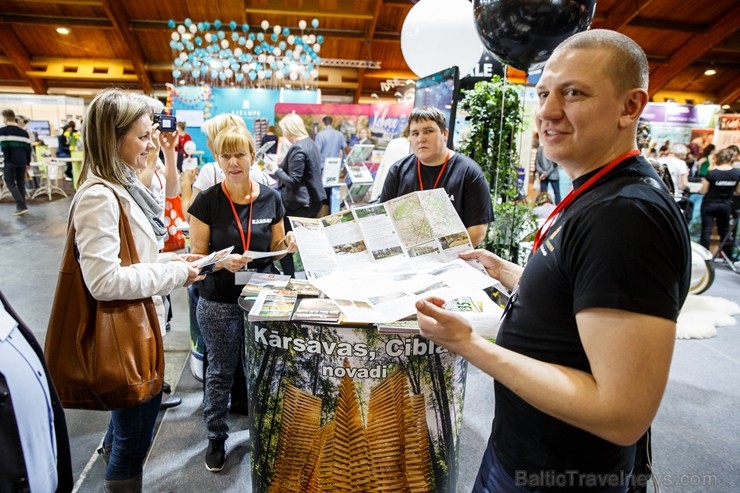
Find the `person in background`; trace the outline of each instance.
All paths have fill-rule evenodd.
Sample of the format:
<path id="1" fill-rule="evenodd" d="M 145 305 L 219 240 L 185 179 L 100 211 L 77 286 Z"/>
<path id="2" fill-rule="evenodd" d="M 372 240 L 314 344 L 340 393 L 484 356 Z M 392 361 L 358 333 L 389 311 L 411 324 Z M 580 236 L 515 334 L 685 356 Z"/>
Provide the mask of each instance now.
<path id="1" fill-rule="evenodd" d="M 69 441 L 64 411 L 49 374 L 43 352 L 30 329 L 20 318 L 0 290 L 0 335 L 0 444 L 0 492 L 69 493 L 74 488 Z"/>
<path id="2" fill-rule="evenodd" d="M 183 161 L 185 157 L 185 143 L 192 140 L 192 137 L 186 132 L 187 124 L 185 121 L 177 121 L 176 128 L 177 126 L 177 143 L 176 147 L 177 159 L 177 171 L 182 173 L 182 167 Z"/>
<path id="3" fill-rule="evenodd" d="M 547 192 L 540 192 L 536 197 L 534 206 L 532 211 L 539 219 L 543 220 L 547 219 L 552 212 L 555 208 L 552 196 Z"/>
<path id="4" fill-rule="evenodd" d="M 277 153 L 278 147 L 278 137 L 275 133 L 275 127 L 272 125 L 270 125 L 267 130 L 266 134 L 262 137 L 260 146 L 262 146 L 269 142 L 273 142 L 273 146 L 267 150 L 267 153 Z"/>
<path id="5" fill-rule="evenodd" d="M 430 105 L 413 109 L 409 117 L 409 139 L 414 154 L 406 157 L 392 166 L 387 174 L 379 200 L 383 202 L 416 191 L 437 188 L 444 188 L 467 230 L 474 248 L 482 242 L 489 222 L 493 220 L 492 204 L 489 186 L 479 165 L 471 159 L 447 148 L 448 131 L 444 114 Z"/>
<path id="6" fill-rule="evenodd" d="M 374 142 L 369 138 L 369 134 L 367 129 L 365 128 L 360 128 L 358 132 L 356 144 L 359 145 L 374 145 Z"/>
<path id="7" fill-rule="evenodd" d="M 713 165 L 712 161 L 716 148 L 713 144 L 708 144 L 702 152 L 702 156 L 698 159 L 697 164 L 698 171 L 697 173 L 700 178 L 704 177 Z"/>
<path id="8" fill-rule="evenodd" d="M 347 144 L 344 135 L 333 127 L 333 118 L 330 116 L 325 116 L 322 120 L 324 128 L 316 134 L 315 142 L 320 154 L 320 169 L 323 170 L 323 166 L 326 159 L 332 157 L 343 157 Z"/>
<path id="9" fill-rule="evenodd" d="M 535 167 L 540 183 L 540 192 L 548 192 L 548 186 L 552 186 L 553 192 L 555 199 L 554 205 L 560 204 L 561 199 L 559 173 L 558 164 L 555 162 L 547 158 L 544 153 L 544 147 L 540 146 L 537 150 L 535 161 Z"/>
<path id="10" fill-rule="evenodd" d="M 666 156 L 658 158 L 658 162 L 666 165 L 671 176 L 674 186 L 674 198 L 684 210 L 686 203 L 685 192 L 688 186 L 689 169 L 685 160 L 689 152 L 688 146 L 681 144 L 672 144 L 669 148 Z"/>
<path id="11" fill-rule="evenodd" d="M 252 179 L 249 173 L 256 148 L 251 135 L 244 127 L 232 126 L 219 132 L 212 146 L 225 179 L 221 184 L 210 188 L 197 196 L 190 207 L 190 230 L 191 248 L 194 253 L 203 255 L 234 246 L 233 253 L 216 264 L 215 270 L 199 283 L 199 298 L 197 308 L 197 319 L 207 350 L 207 368 L 205 374 L 205 394 L 203 412 L 207 430 L 208 445 L 205 456 L 206 469 L 215 473 L 223 468 L 226 456 L 225 445 L 228 434 L 226 419 L 229 409 L 229 395 L 243 351 L 244 333 L 243 315 L 238 303 L 242 287 L 246 282 L 242 277 L 244 268 L 263 273 L 277 273 L 272 256 L 253 260 L 241 254 L 248 251 L 275 251 L 285 248 L 295 251 L 293 236 L 285 234 L 283 223 L 285 211 L 279 195 L 275 190 Z"/>
<path id="12" fill-rule="evenodd" d="M 409 127 L 408 122 L 403 128 L 400 136 L 391 140 L 388 144 L 386 148 L 377 171 L 371 191 L 370 200 L 374 203 L 380 196 L 388 171 L 393 164 L 406 157 L 412 153 L 409 140 Z"/>
<path id="13" fill-rule="evenodd" d="M 161 297 L 177 287 L 186 286 L 202 278 L 192 262 L 198 257 L 159 253 L 158 239 L 164 236 L 165 228 L 160 219 L 161 207 L 152 194 L 137 178 L 136 171 L 145 169 L 147 157 L 155 147 L 152 141 L 152 113 L 150 105 L 139 95 L 111 89 L 99 93 L 89 105 L 83 128 L 84 155 L 80 177 L 81 186 L 74 197 L 72 219 L 76 231 L 75 240 L 79 254 L 79 264 L 87 288 L 95 300 L 133 300 L 152 297 L 160 317 L 159 324 L 164 325 Z M 107 459 L 104 487 L 105 492 L 141 492 L 143 463 L 152 440 L 153 431 L 161 400 L 161 393 L 149 401 L 127 408 L 113 410 L 103 445 L 111 453 L 102 455 Z M 119 200 L 128 219 L 140 262 L 129 266 L 120 265 Z"/>
<path id="14" fill-rule="evenodd" d="M 634 481 L 643 481 L 650 459 L 637 459 L 648 453 L 648 429 L 656 414 L 667 383 L 676 334 L 676 319 L 689 290 L 691 254 L 688 230 L 680 210 L 649 163 L 642 158 L 635 146 L 637 122 L 648 101 L 648 61 L 642 49 L 631 39 L 614 31 L 596 29 L 577 33 L 561 43 L 549 57 L 535 90 L 539 100 L 534 119 L 546 154 L 561 165 L 573 179 L 574 191 L 568 194 L 536 235 L 531 257 L 523 268 L 481 249 L 460 255 L 465 259 L 479 259 L 491 276 L 512 291 L 494 344 L 473 331 L 468 321 L 443 308 L 439 297 L 416 302 L 421 335 L 470 361 L 494 379 L 495 409 L 492 431 L 473 489 L 474 493 L 548 491 L 625 493 Z M 650 248 L 626 248 L 640 244 Z"/>
<path id="15" fill-rule="evenodd" d="M 266 170 L 271 173 L 280 183 L 279 188 L 285 210 L 285 231 L 292 231 L 288 216 L 316 218 L 323 203 L 326 199 L 326 192 L 322 185 L 320 153 L 316 144 L 309 137 L 301 117 L 294 113 L 290 113 L 282 118 L 279 123 L 284 138 L 292 144 L 285 157 L 279 167 L 274 164 L 266 164 Z M 286 255 L 281 262 L 284 274 L 293 276 L 295 271 L 292 255 Z"/>
<path id="16" fill-rule="evenodd" d="M 4 180 L 16 204 L 16 211 L 12 214 L 18 216 L 28 213 L 28 208 L 26 202 L 26 194 L 25 181 L 26 173 L 30 166 L 32 151 L 31 141 L 28 132 L 17 125 L 15 113 L 10 108 L 2 111 L 5 126 L 0 127 L 0 151 L 3 155 L 4 163 Z"/>
<path id="17" fill-rule="evenodd" d="M 710 249 L 711 235 L 715 222 L 721 243 L 727 238 L 730 231 L 730 222 L 733 210 L 733 194 L 740 194 L 740 169 L 733 169 L 733 163 L 736 153 L 733 149 L 728 147 L 719 151 L 715 155 L 716 163 L 714 168 L 709 170 L 702 180 L 701 192 L 704 196 L 701 207 L 701 233 L 700 244 L 706 248 Z M 732 258 L 734 244 L 722 244 L 721 246 L 728 258 Z"/>

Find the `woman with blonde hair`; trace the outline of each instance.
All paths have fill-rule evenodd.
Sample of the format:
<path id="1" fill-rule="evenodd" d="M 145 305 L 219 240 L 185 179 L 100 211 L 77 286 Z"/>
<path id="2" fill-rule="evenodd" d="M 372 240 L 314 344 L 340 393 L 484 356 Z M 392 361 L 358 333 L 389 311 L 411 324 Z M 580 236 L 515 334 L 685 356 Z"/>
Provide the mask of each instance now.
<path id="1" fill-rule="evenodd" d="M 249 173 L 255 151 L 253 138 L 245 128 L 234 126 L 222 130 L 213 141 L 214 154 L 225 178 L 219 185 L 211 187 L 197 196 L 190 208 L 190 235 L 192 252 L 205 255 L 233 245 L 233 253 L 216 264 L 215 270 L 199 283 L 200 296 L 197 306 L 197 319 L 207 350 L 207 368 L 205 374 L 204 418 L 207 429 L 208 446 L 205 457 L 206 468 L 212 472 L 220 472 L 225 462 L 225 442 L 228 436 L 227 416 L 229 409 L 229 394 L 239 362 L 243 355 L 243 315 L 237 303 L 244 282 L 242 270 L 247 266 L 251 272 L 276 273 L 272 256 L 253 260 L 241 254 L 248 251 L 275 251 L 286 248 L 290 251 L 295 249 L 292 234 L 286 235 L 283 226 L 285 211 L 279 196 L 275 190 L 252 179 Z"/>
<path id="2" fill-rule="evenodd" d="M 198 269 L 177 254 L 159 254 L 158 239 L 164 236 L 165 228 L 160 218 L 162 206 L 138 179 L 135 172 L 146 167 L 148 154 L 156 147 L 152 141 L 153 131 L 151 108 L 143 98 L 117 90 L 107 90 L 97 95 L 88 108 L 83 127 L 84 156 L 80 177 L 81 186 L 72 203 L 72 215 L 81 271 L 90 294 L 97 300 L 133 300 L 152 297 L 156 306 L 161 304 L 161 297 L 177 287 L 186 286 L 201 278 Z M 113 411 L 103 445 L 108 451 L 104 487 L 105 492 L 140 492 L 142 488 L 142 467 L 149 447 L 162 396 L 161 394 L 142 404 Z M 140 262 L 129 266 L 121 265 L 119 254 L 120 247 L 119 218 L 121 209 L 128 219 Z M 119 356 L 111 351 L 111 357 Z"/>
<path id="3" fill-rule="evenodd" d="M 286 213 L 285 226 L 286 231 L 292 230 L 287 216 L 316 218 L 326 197 L 326 193 L 322 183 L 320 152 L 314 141 L 308 135 L 302 118 L 293 112 L 280 119 L 279 126 L 285 139 L 291 143 L 291 147 L 280 165 L 267 165 L 266 169 L 280 182 L 279 188 Z M 281 262 L 284 273 L 291 276 L 295 273 L 292 256 L 288 255 Z"/>

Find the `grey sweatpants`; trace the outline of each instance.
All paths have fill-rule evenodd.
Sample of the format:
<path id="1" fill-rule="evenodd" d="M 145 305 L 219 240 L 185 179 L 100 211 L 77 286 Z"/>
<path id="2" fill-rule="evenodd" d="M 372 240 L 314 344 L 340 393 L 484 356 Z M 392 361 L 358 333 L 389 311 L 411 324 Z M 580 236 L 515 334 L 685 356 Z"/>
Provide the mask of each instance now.
<path id="1" fill-rule="evenodd" d="M 213 302 L 201 297 L 198 301 L 196 316 L 206 348 L 207 360 L 207 368 L 205 376 L 204 416 L 208 439 L 228 438 L 228 426 L 226 420 L 229 409 L 229 397 L 241 351 L 243 346 L 244 328 L 243 313 L 238 304 Z"/>

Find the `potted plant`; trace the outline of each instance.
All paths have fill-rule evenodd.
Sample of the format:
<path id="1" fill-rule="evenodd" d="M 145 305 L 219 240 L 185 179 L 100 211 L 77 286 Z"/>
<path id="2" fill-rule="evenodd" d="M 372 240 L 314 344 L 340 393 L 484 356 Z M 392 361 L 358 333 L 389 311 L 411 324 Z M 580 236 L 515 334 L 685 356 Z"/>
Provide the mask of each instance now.
<path id="1" fill-rule="evenodd" d="M 480 166 L 490 185 L 495 220 L 489 225 L 483 247 L 503 258 L 515 262 L 519 262 L 520 242 L 521 238 L 535 229 L 537 221 L 526 203 L 526 192 L 520 190 L 517 173 L 518 155 L 516 143 L 523 124 L 522 107 L 519 93 L 516 88 L 506 83 L 497 75 L 490 80 L 476 83 L 473 89 L 465 92 L 460 106 L 468 116 L 470 124 L 463 136 L 459 151 L 473 158 Z"/>

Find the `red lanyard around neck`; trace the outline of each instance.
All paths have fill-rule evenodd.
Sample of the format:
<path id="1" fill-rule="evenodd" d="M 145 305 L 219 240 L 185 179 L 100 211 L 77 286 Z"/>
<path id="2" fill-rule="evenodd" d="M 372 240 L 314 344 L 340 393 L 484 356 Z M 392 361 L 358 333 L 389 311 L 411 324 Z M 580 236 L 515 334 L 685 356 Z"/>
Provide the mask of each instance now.
<path id="1" fill-rule="evenodd" d="M 447 151 L 445 160 L 440 170 L 434 183 L 433 188 L 437 188 L 438 185 L 443 175 L 449 160 L 451 152 Z M 417 172 L 419 184 L 419 190 L 422 191 L 424 190 L 423 181 L 422 183 L 421 164 L 420 159 L 417 158 Z"/>
<path id="2" fill-rule="evenodd" d="M 251 244 L 252 209 L 251 202 L 249 205 L 248 225 L 246 238 L 245 236 L 240 217 L 237 212 L 233 201 L 230 196 L 225 182 L 221 182 L 222 189 L 226 196 L 229 202 L 241 237 L 243 248 L 243 252 L 249 251 L 250 244 Z M 249 187 L 249 195 L 250 201 L 252 200 L 252 184 L 250 178 Z"/>
<path id="3" fill-rule="evenodd" d="M 639 155 L 639 150 L 635 149 L 622 154 L 603 167 L 582 185 L 576 189 L 571 190 L 551 213 L 545 222 L 538 230 L 535 235 L 532 253 L 537 252 L 542 241 L 561 212 L 567 208 L 574 200 L 583 194 L 596 183 L 606 174 L 617 166 L 626 159 Z"/>

